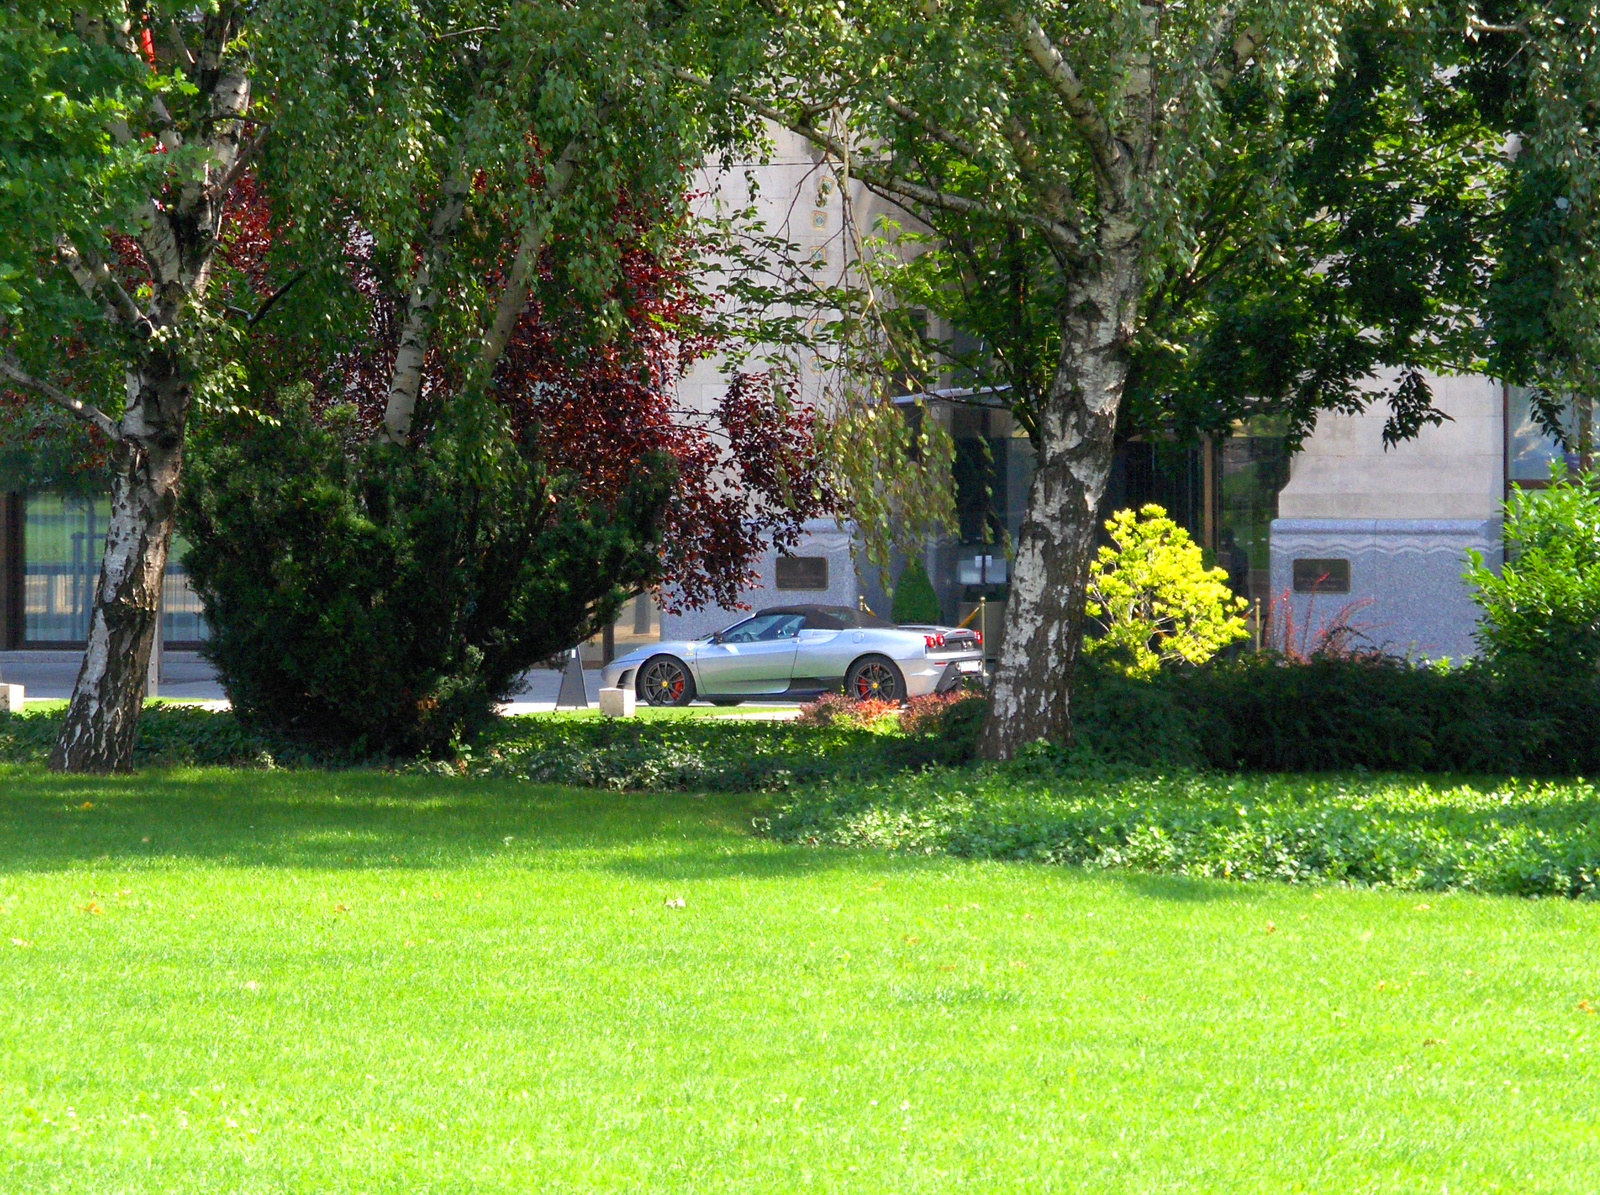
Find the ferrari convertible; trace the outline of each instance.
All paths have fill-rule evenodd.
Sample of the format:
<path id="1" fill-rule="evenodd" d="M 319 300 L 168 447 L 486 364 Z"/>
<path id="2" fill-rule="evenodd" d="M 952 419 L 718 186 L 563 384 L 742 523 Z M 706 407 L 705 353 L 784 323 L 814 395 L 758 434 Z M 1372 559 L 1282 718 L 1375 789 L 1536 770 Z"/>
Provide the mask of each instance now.
<path id="1" fill-rule="evenodd" d="M 800 605 L 766 608 L 703 640 L 661 642 L 630 652 L 604 667 L 601 683 L 607 687 L 633 686 L 640 700 L 654 706 L 686 706 L 698 697 L 719 704 L 734 704 L 752 697 L 805 698 L 842 690 L 855 699 L 898 700 L 947 691 L 970 679 L 981 679 L 985 667 L 981 634 L 969 629 L 928 625 L 899 625 L 867 612 L 840 606 Z"/>

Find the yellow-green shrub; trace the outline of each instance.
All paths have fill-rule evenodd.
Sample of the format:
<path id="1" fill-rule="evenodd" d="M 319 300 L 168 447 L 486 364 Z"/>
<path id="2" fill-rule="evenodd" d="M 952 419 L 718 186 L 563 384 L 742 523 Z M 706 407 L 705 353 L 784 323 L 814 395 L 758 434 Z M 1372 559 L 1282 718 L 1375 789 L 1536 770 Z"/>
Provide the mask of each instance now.
<path id="1" fill-rule="evenodd" d="M 1201 550 L 1159 505 L 1147 504 L 1137 512 L 1130 509 L 1117 512 L 1105 525 L 1113 544 L 1101 547 L 1092 564 L 1086 612 L 1101 633 L 1085 643 L 1085 652 L 1132 676 L 1149 676 L 1165 663 L 1202 664 L 1227 645 L 1248 635 L 1242 613 L 1248 604 L 1229 589 L 1225 570 L 1205 567 Z"/>

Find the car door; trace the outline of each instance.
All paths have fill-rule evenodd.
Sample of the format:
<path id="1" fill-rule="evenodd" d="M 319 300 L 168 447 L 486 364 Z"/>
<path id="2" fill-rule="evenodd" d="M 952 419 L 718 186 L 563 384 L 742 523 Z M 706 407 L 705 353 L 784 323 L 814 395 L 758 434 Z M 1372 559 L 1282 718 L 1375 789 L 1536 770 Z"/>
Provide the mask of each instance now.
<path id="1" fill-rule="evenodd" d="M 793 670 L 795 689 L 826 688 L 840 684 L 857 649 L 851 640 L 861 638 L 860 632 L 846 628 L 841 620 L 824 614 L 809 615 L 798 635 L 798 648 Z"/>
<path id="2" fill-rule="evenodd" d="M 759 614 L 726 630 L 696 652 L 699 691 L 708 695 L 781 693 L 789 687 L 796 653 L 796 638 L 805 618 L 800 614 Z"/>

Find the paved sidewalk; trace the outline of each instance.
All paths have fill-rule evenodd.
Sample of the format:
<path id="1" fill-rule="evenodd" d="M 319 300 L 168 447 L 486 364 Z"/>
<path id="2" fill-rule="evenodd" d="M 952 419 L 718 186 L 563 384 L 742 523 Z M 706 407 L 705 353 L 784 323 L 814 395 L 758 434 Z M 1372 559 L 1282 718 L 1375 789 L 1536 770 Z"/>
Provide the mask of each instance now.
<path id="1" fill-rule="evenodd" d="M 81 652 L 67 651 L 23 650 L 0 652 L 0 682 L 24 685 L 26 701 L 62 700 L 70 697 L 81 663 Z M 212 667 L 196 651 L 164 651 L 158 697 L 200 704 L 213 708 L 227 708 L 226 697 Z M 501 707 L 501 712 L 510 715 L 553 712 L 561 681 L 560 671 L 535 668 L 522 675 L 520 686 L 512 701 Z M 797 715 L 798 707 L 787 709 L 720 715 L 725 717 L 786 719 Z M 598 708 L 599 669 L 585 669 L 583 674 L 590 708 Z"/>

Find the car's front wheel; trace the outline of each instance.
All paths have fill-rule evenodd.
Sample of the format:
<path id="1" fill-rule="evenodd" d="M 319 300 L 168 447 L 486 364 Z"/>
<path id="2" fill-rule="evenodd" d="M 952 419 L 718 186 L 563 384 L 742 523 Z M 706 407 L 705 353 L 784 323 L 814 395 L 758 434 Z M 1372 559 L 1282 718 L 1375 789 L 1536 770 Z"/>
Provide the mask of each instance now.
<path id="1" fill-rule="evenodd" d="M 899 701 L 905 699 L 906 687 L 903 676 L 894 662 L 885 656 L 865 656 L 853 664 L 846 676 L 845 689 L 847 696 L 855 700 Z"/>
<path id="2" fill-rule="evenodd" d="M 687 666 L 672 656 L 658 656 L 649 660 L 639 671 L 636 687 L 637 696 L 648 705 L 662 707 L 680 707 L 689 705 L 695 698 L 695 685 Z"/>

